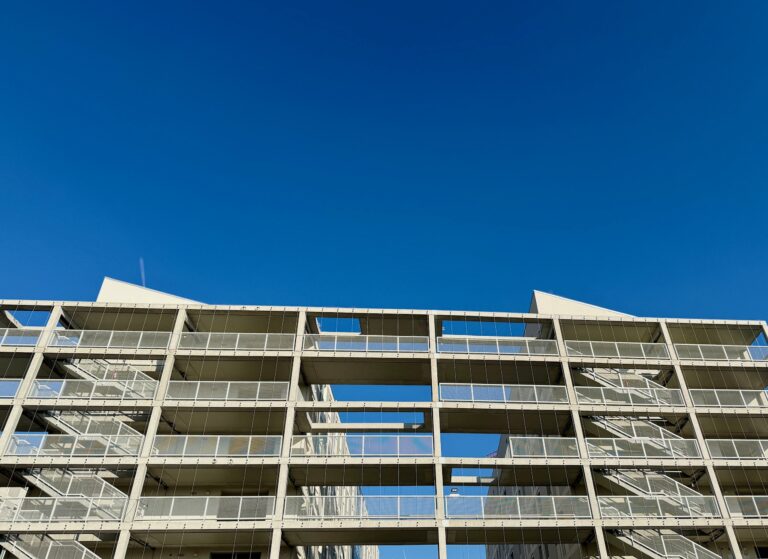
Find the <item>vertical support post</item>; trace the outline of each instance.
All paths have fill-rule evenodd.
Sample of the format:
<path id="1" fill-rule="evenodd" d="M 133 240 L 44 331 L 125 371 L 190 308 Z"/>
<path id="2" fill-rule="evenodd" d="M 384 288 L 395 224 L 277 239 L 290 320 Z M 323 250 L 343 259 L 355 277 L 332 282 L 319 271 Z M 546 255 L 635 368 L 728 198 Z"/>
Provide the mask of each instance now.
<path id="1" fill-rule="evenodd" d="M 439 375 L 437 357 L 437 346 L 436 325 L 434 312 L 430 311 L 428 315 L 429 341 L 429 352 L 431 387 L 432 398 L 431 403 L 434 471 L 436 502 L 436 521 L 438 533 L 438 559 L 447 559 L 447 546 L 444 483 L 442 464 L 441 425 L 440 418 Z"/>
<path id="2" fill-rule="evenodd" d="M 589 459 L 587 447 L 580 415 L 578 411 L 578 402 L 572 376 L 559 319 L 556 317 L 552 319 L 560 358 L 559 359 L 570 404 L 571 417 L 580 454 L 585 486 L 593 518 L 596 541 L 601 559 L 610 559 L 603 529 L 600 509 Z"/>
<path id="3" fill-rule="evenodd" d="M 684 376 L 666 321 L 661 320 L 659 324 L 666 348 L 672 362 L 674 373 L 679 385 L 696 440 L 700 450 L 715 498 L 720 509 L 729 543 L 734 559 L 742 559 L 740 548 L 733 528 L 733 524 L 718 480 L 712 462 L 711 456 L 691 397 Z"/>

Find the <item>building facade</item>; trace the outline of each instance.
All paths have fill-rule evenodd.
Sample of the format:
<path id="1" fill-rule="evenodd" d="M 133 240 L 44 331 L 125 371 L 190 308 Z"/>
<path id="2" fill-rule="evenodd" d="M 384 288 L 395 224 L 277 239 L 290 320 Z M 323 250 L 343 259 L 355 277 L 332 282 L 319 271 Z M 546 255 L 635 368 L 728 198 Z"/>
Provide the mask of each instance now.
<path id="1" fill-rule="evenodd" d="M 62 559 L 193 557 L 204 558 L 317 559 L 438 558 L 467 559 L 622 558 L 751 559 L 768 556 L 768 328 L 764 321 L 696 320 L 639 318 L 535 291 L 529 313 L 273 307 L 207 305 L 107 279 L 96 302 L 0 300 L 0 547 L 8 557 Z"/>

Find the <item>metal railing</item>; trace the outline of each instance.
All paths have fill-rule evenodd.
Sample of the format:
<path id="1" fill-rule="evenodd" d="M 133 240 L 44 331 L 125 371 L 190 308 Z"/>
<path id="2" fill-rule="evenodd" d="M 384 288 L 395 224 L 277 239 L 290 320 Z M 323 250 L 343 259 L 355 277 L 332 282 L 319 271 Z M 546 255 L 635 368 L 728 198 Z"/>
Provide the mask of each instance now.
<path id="1" fill-rule="evenodd" d="M 166 396 L 167 400 L 209 400 L 232 401 L 287 401 L 289 384 L 285 382 L 217 381 L 170 381 Z"/>
<path id="2" fill-rule="evenodd" d="M 697 441 L 690 439 L 663 439 L 641 438 L 628 439 L 616 438 L 587 438 L 586 442 L 588 453 L 590 458 L 670 458 L 680 459 L 701 457 Z"/>
<path id="3" fill-rule="evenodd" d="M 157 497 L 142 497 L 138 500 L 138 504 L 134 520 L 138 521 L 147 520 L 201 520 L 224 521 L 263 520 L 271 518 L 274 513 L 275 496 L 183 496 L 169 497 L 159 496 Z"/>
<path id="4" fill-rule="evenodd" d="M 282 437 L 277 435 L 269 436 L 222 435 L 156 435 L 152 451 L 152 456 L 169 457 L 223 457 L 276 456 L 280 455 Z"/>
<path id="5" fill-rule="evenodd" d="M 0 522 L 23 522 L 27 523 L 67 521 L 71 522 L 100 521 L 121 521 L 127 504 L 127 499 L 104 498 L 100 499 L 93 499 L 78 497 L 26 497 L 24 498 L 0 498 Z"/>
<path id="6" fill-rule="evenodd" d="M 710 454 L 713 459 L 734 459 L 749 460 L 764 459 L 768 458 L 768 440 L 754 439 L 711 439 L 706 441 Z"/>
<path id="7" fill-rule="evenodd" d="M 668 359 L 669 355 L 665 344 L 659 343 L 619 342 L 591 341 L 580 341 L 570 340 L 565 342 L 567 355 L 577 357 L 583 356 L 590 357 L 618 358 L 635 359 Z"/>
<path id="8" fill-rule="evenodd" d="M 400 435 L 362 434 L 353 434 L 334 433 L 322 435 L 304 435 L 294 436 L 292 440 L 291 456 L 341 456 L 364 457 L 399 457 L 432 456 L 433 450 L 433 435 L 406 434 Z"/>
<path id="9" fill-rule="evenodd" d="M 155 381 L 146 381 L 142 380 L 136 381 L 126 380 L 115 381 L 67 380 L 46 379 L 34 381 L 28 397 L 40 399 L 88 399 L 121 400 L 152 400 L 159 384 Z"/>
<path id="10" fill-rule="evenodd" d="M 602 516 L 606 518 L 615 518 L 664 517 L 687 518 L 716 517 L 720 514 L 715 498 L 711 496 L 646 496 L 598 496 L 598 502 Z"/>
<path id="11" fill-rule="evenodd" d="M 568 403 L 568 396 L 566 387 L 557 385 L 520 385 L 498 384 L 464 383 L 440 383 L 439 389 L 440 400 L 445 401 L 472 402 L 534 403 Z"/>
<path id="12" fill-rule="evenodd" d="M 18 391 L 21 381 L 20 379 L 0 379 L 0 399 L 11 399 L 15 397 Z"/>
<path id="13" fill-rule="evenodd" d="M 726 505 L 732 517 L 753 518 L 759 518 L 768 517 L 768 495 L 727 495 L 725 498 Z"/>
<path id="14" fill-rule="evenodd" d="M 701 496 L 701 494 L 695 490 L 682 484 L 669 476 L 642 470 L 630 470 L 618 469 L 602 473 L 604 477 L 611 480 L 620 485 L 633 488 L 637 492 L 650 496 L 654 495 L 671 497 L 684 496 Z"/>
<path id="15" fill-rule="evenodd" d="M 578 402 L 584 404 L 627 405 L 658 406 L 684 406 L 683 393 L 677 389 L 635 388 L 622 388 L 579 386 L 575 388 Z"/>
<path id="16" fill-rule="evenodd" d="M 294 349 L 295 335 L 282 333 L 228 333 L 206 332 L 182 332 L 178 348 L 186 350 L 231 350 L 254 351 L 290 351 Z"/>
<path id="17" fill-rule="evenodd" d="M 660 533 L 655 530 L 630 530 L 619 534 L 622 539 L 626 539 L 631 545 L 641 547 L 651 551 L 653 555 L 671 559 L 722 559 L 722 556 L 705 548 L 701 545 L 679 534 Z"/>
<path id="18" fill-rule="evenodd" d="M 578 458 L 580 455 L 576 438 L 566 437 L 540 437 L 518 436 L 510 436 L 508 439 L 508 444 L 505 457 L 514 458 Z"/>
<path id="19" fill-rule="evenodd" d="M 558 355 L 557 341 L 552 340 L 529 338 L 477 337 L 442 336 L 437 338 L 437 351 L 443 353 L 497 354 L 504 355 Z"/>
<path id="20" fill-rule="evenodd" d="M 43 330 L 37 329 L 9 328 L 2 328 L 0 331 L 0 346 L 35 346 L 38 342 Z"/>
<path id="21" fill-rule="evenodd" d="M 390 519 L 435 519 L 436 501 L 435 496 L 374 496 L 356 495 L 352 496 L 334 495 L 332 496 L 286 496 L 284 516 L 288 518 L 305 520 L 342 519 L 371 519 L 375 520 Z"/>
<path id="22" fill-rule="evenodd" d="M 38 559 L 100 559 L 100 556 L 91 551 L 78 541 L 74 540 L 54 540 L 42 535 L 32 535 L 27 534 L 12 539 L 8 539 L 6 544 L 16 556 Z"/>
<path id="23" fill-rule="evenodd" d="M 587 496 L 497 496 L 448 496 L 444 498 L 445 504 L 445 513 L 447 518 L 484 519 L 503 518 L 526 519 L 592 518 Z"/>
<path id="24" fill-rule="evenodd" d="M 755 361 L 757 362 L 768 361 L 768 346 L 721 345 L 715 344 L 675 344 L 675 350 L 680 360 L 712 360 L 735 361 Z"/>
<path id="25" fill-rule="evenodd" d="M 156 331 L 121 331 L 99 330 L 57 330 L 52 333 L 48 344 L 52 347 L 98 348 L 117 349 L 166 349 L 169 345 L 171 333 Z"/>
<path id="26" fill-rule="evenodd" d="M 688 389 L 695 406 L 704 407 L 768 407 L 768 392 L 763 390 L 710 389 Z"/>
<path id="27" fill-rule="evenodd" d="M 10 456 L 23 456 L 82 457 L 137 456 L 143 441 L 142 436 L 120 435 L 109 436 L 99 435 L 63 435 L 28 433 L 17 433 L 12 435 L 6 454 Z"/>
<path id="28" fill-rule="evenodd" d="M 325 334 L 308 334 L 303 336 L 303 349 L 314 351 L 365 352 L 421 353 L 428 352 L 429 348 L 429 338 L 425 336 L 397 336 L 375 335 L 347 335 Z"/>
<path id="29" fill-rule="evenodd" d="M 34 479 L 36 483 L 44 486 L 53 491 L 55 495 L 73 497 L 96 498 L 127 498 L 126 494 L 91 471 L 75 474 L 69 470 L 57 468 L 43 468 L 32 470 L 25 475 L 26 479 Z"/>

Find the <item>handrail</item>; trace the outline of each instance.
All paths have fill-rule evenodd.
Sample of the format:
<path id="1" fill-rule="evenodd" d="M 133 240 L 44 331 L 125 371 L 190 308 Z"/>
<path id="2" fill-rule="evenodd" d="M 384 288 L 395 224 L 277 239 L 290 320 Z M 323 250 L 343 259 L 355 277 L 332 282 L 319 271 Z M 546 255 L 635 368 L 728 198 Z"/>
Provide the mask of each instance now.
<path id="1" fill-rule="evenodd" d="M 69 435 L 37 434 L 33 433 L 21 434 L 17 433 L 12 435 L 6 454 L 12 456 L 98 457 L 117 456 L 137 456 L 144 437 L 129 435 Z"/>
<path id="2" fill-rule="evenodd" d="M 166 400 L 208 400 L 231 401 L 239 400 L 248 401 L 287 401 L 289 382 L 259 381 L 170 381 L 166 396 Z"/>
<path id="3" fill-rule="evenodd" d="M 25 328 L 2 328 L 0 331 L 0 346 L 33 346 L 37 345 L 39 339 L 43 329 Z"/>
<path id="4" fill-rule="evenodd" d="M 666 344 L 660 343 L 627 342 L 599 341 L 590 341 L 568 340 L 565 343 L 567 355 L 577 357 L 593 357 L 639 359 L 669 359 L 669 355 L 667 349 Z"/>
<path id="5" fill-rule="evenodd" d="M 725 345 L 717 344 L 675 344 L 675 350 L 679 359 L 684 360 L 743 361 L 750 361 L 759 362 L 768 361 L 768 346 Z"/>
<path id="6" fill-rule="evenodd" d="M 673 498 L 658 496 L 598 496 L 598 503 L 602 516 L 606 518 L 617 518 L 628 517 L 632 518 L 647 517 L 667 517 L 684 518 L 715 517 L 721 514 L 714 496 L 677 496 Z"/>
<path id="7" fill-rule="evenodd" d="M 538 355 L 553 356 L 558 355 L 557 341 L 553 340 L 531 338 L 471 336 L 464 337 L 456 336 L 443 336 L 437 338 L 437 351 L 441 353 L 495 354 L 504 355 Z"/>
<path id="8" fill-rule="evenodd" d="M 323 435 L 300 435 L 292 437 L 291 456 L 300 457 L 327 456 L 378 457 L 398 457 L 431 456 L 433 452 L 433 435 L 409 434 L 396 435 L 332 433 Z"/>
<path id="9" fill-rule="evenodd" d="M 259 456 L 280 456 L 282 436 L 276 435 L 252 436 L 242 435 L 156 435 L 152 451 L 152 456 L 169 457 L 236 457 Z"/>
<path id="10" fill-rule="evenodd" d="M 134 381 L 93 380 L 47 379 L 34 380 L 29 398 L 48 399 L 94 399 L 117 400 L 152 400 L 158 387 L 158 381 L 146 381 L 142 380 Z"/>
<path id="11" fill-rule="evenodd" d="M 289 351 L 294 349 L 295 335 L 286 333 L 230 333 L 208 332 L 181 332 L 178 348 L 184 350 L 232 350 L 255 351 Z"/>
<path id="12" fill-rule="evenodd" d="M 446 518 L 476 518 L 480 519 L 503 518 L 552 518 L 556 519 L 565 518 L 591 518 L 592 516 L 587 496 L 512 496 L 491 495 L 487 496 L 448 496 L 444 497 Z"/>
<path id="13" fill-rule="evenodd" d="M 128 500 L 121 498 L 92 498 L 70 497 L 38 497 L 8 498 L 0 497 L 0 522 L 22 522 L 27 523 L 60 521 L 81 522 L 93 520 L 104 521 L 122 521 Z"/>
<path id="14" fill-rule="evenodd" d="M 439 383 L 439 389 L 440 401 L 477 402 L 532 403 L 569 403 L 568 395 L 566 387 L 561 385 L 488 384 L 476 383 Z"/>
<path id="15" fill-rule="evenodd" d="M 768 407 L 768 392 L 764 390 L 713 389 L 688 389 L 695 406 L 700 407 Z"/>
<path id="16" fill-rule="evenodd" d="M 274 513 L 275 496 L 156 496 L 152 497 L 139 497 L 134 521 L 157 520 L 200 519 L 222 521 L 263 520 L 271 518 Z"/>
<path id="17" fill-rule="evenodd" d="M 670 439 L 638 438 L 631 439 L 613 438 L 586 438 L 586 444 L 590 458 L 701 458 L 697 441 L 692 439 Z"/>
<path id="18" fill-rule="evenodd" d="M 436 503 L 436 497 L 420 495 L 412 496 L 379 496 L 357 495 L 350 496 L 340 495 L 323 496 L 304 495 L 300 496 L 286 496 L 284 518 L 307 520 L 315 519 L 320 520 L 328 518 L 339 519 L 435 519 Z"/>
<path id="19" fill-rule="evenodd" d="M 622 388 L 583 386 L 576 386 L 575 390 L 578 402 L 585 404 L 626 405 L 663 406 L 684 406 L 682 391 L 678 389 L 636 388 Z"/>
<path id="20" fill-rule="evenodd" d="M 108 330 L 54 330 L 48 342 L 49 346 L 57 348 L 96 348 L 119 349 L 166 349 L 170 341 L 171 333 L 160 331 L 130 331 Z"/>
<path id="21" fill-rule="evenodd" d="M 429 351 L 429 338 L 425 336 L 409 336 L 326 334 L 305 334 L 303 338 L 303 350 L 308 351 L 364 352 L 415 353 L 424 353 Z"/>

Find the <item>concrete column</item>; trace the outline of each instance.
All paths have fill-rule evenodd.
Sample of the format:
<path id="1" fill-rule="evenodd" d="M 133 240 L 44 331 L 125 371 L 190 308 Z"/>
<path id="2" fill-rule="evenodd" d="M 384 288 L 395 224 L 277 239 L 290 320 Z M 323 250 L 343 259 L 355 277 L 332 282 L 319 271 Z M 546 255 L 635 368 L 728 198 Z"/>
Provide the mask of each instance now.
<path id="1" fill-rule="evenodd" d="M 570 403 L 571 417 L 580 454 L 584 481 L 590 506 L 592 513 L 597 546 L 601 559 L 610 559 L 602 526 L 601 514 L 593 477 L 589 461 L 589 456 L 580 415 L 578 411 L 578 402 L 571 372 L 560 323 L 558 318 L 554 318 L 553 323 L 565 385 Z"/>
<path id="2" fill-rule="evenodd" d="M 43 363 L 46 348 L 54 330 L 58 324 L 63 312 L 61 304 L 53 305 L 51 313 L 34 349 L 32 358 L 25 374 L 20 384 L 4 427 L 0 433 L 0 455 L 5 453 L 12 436 L 17 428 L 23 412 L 23 402 L 28 395 Z"/>
<path id="3" fill-rule="evenodd" d="M 685 380 L 666 322 L 662 320 L 659 324 L 667 350 L 671 358 L 675 375 L 677 379 L 695 436 L 705 463 L 705 467 L 711 482 L 711 487 L 722 516 L 727 535 L 734 559 L 742 559 L 740 548 L 733 527 L 731 518 L 716 475 L 706 441 L 697 416 L 696 411 Z"/>
<path id="4" fill-rule="evenodd" d="M 439 379 L 438 373 L 436 327 L 434 313 L 430 312 L 428 316 L 429 336 L 429 347 L 430 369 L 432 400 L 432 422 L 435 492 L 437 498 L 436 509 L 436 521 L 438 529 L 438 559 L 447 559 L 447 546 L 445 505 L 444 496 L 444 481 L 443 477 L 440 416 Z"/>
<path id="5" fill-rule="evenodd" d="M 307 319 L 306 311 L 300 311 L 297 327 L 287 405 L 281 451 L 281 455 L 275 494 L 275 509 L 273 519 L 274 526 L 270 546 L 269 559 L 279 559 L 282 540 L 282 521 L 284 513 L 284 506 L 288 488 L 288 480 L 290 461 L 290 453 L 294 428 L 296 411 L 295 407 L 299 397 L 299 382 L 301 370 L 301 353 L 303 345 L 303 337 L 306 329 Z"/>
<path id="6" fill-rule="evenodd" d="M 162 407 L 172 375 L 175 363 L 175 353 L 177 349 L 181 333 L 184 328 L 187 314 L 185 308 L 180 308 L 177 313 L 172 334 L 155 395 L 144 439 L 140 451 L 126 509 L 124 525 L 117 540 L 113 559 L 125 559 L 130 539 L 130 526 L 138 507 L 138 503 L 142 494 L 147 473 L 147 462 L 151 454 L 162 416 Z"/>

